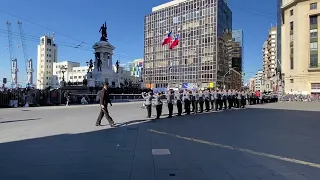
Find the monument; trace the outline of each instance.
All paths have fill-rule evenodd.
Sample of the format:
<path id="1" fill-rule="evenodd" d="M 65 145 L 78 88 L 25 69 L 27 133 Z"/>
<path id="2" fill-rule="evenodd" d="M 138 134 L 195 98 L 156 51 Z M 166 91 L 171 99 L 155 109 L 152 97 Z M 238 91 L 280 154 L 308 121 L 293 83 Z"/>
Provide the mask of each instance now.
<path id="1" fill-rule="evenodd" d="M 119 74 L 114 71 L 112 58 L 115 47 L 108 42 L 107 33 L 107 26 L 105 22 L 100 28 L 99 33 L 101 33 L 100 41 L 95 43 L 93 46 L 94 52 L 94 61 L 92 65 L 92 59 L 88 64 L 88 70 L 87 75 L 88 87 L 101 86 L 104 84 L 102 83 L 108 83 L 112 88 L 112 86 L 116 87 L 120 85 L 119 79 Z"/>

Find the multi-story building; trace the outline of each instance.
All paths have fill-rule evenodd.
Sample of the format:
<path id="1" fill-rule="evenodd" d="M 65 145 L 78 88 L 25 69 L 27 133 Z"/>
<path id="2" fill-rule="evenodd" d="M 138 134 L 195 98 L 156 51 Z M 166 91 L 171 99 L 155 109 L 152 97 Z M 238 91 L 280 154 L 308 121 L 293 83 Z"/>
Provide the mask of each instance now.
<path id="1" fill-rule="evenodd" d="M 135 59 L 131 64 L 131 70 L 130 68 L 131 73 L 131 77 L 132 76 L 139 78 L 142 78 L 143 66 L 143 59 Z"/>
<path id="2" fill-rule="evenodd" d="M 285 84 L 285 93 L 297 93 L 301 94 L 320 93 L 320 68 L 319 59 L 320 55 L 319 50 L 319 43 L 320 37 L 317 32 L 320 28 L 320 4 L 319 0 L 283 0 L 281 9 L 282 11 L 282 16 L 281 39 L 282 37 L 281 48 L 282 52 L 281 55 L 282 73 Z"/>
<path id="3" fill-rule="evenodd" d="M 263 76 L 264 80 L 263 80 L 265 85 L 264 90 L 269 92 L 270 91 L 276 91 L 277 87 L 277 84 L 279 77 L 277 73 L 277 27 L 271 27 L 268 34 L 267 40 L 264 42 L 262 51 L 263 53 L 262 61 L 263 63 Z"/>
<path id="4" fill-rule="evenodd" d="M 252 91 L 256 91 L 255 86 L 256 88 L 256 82 L 255 84 L 256 80 L 256 76 L 255 76 L 249 79 L 249 90 Z"/>
<path id="5" fill-rule="evenodd" d="M 164 87 L 180 88 L 183 83 L 190 83 L 201 88 L 212 87 L 222 87 L 225 80 L 225 75 L 228 70 L 228 59 L 226 53 L 227 52 L 225 43 L 231 39 L 233 35 L 228 35 L 232 28 L 232 13 L 224 0 L 174 0 L 156 7 L 152 8 L 152 13 L 145 17 L 144 38 L 144 75 L 143 80 L 147 88 Z M 162 42 L 164 38 L 171 30 L 173 33 L 173 38 L 179 33 L 180 39 L 179 45 L 170 51 L 168 45 L 162 46 Z"/>
<path id="6" fill-rule="evenodd" d="M 277 72 L 279 75 L 280 82 L 282 82 L 281 79 L 281 32 L 282 16 L 281 10 L 282 2 L 284 0 L 277 0 Z M 279 83 L 280 86 L 283 83 Z"/>
<path id="7" fill-rule="evenodd" d="M 255 91 L 262 91 L 260 92 L 264 91 L 264 87 L 263 74 L 263 70 L 259 70 L 256 75 L 255 78 Z"/>
<path id="8" fill-rule="evenodd" d="M 43 89 L 47 88 L 51 86 L 53 71 L 53 63 L 57 62 L 57 47 L 55 43 L 54 42 L 53 37 L 45 35 L 40 38 L 40 43 L 38 46 L 37 68 L 37 88 L 39 89 Z"/>
<path id="9" fill-rule="evenodd" d="M 60 83 L 62 80 L 63 74 L 64 76 L 64 81 L 73 83 L 76 82 L 83 82 L 88 70 L 88 67 L 86 66 L 80 66 L 80 63 L 76 62 L 66 61 L 61 61 L 63 62 L 59 62 L 53 63 L 53 76 L 52 87 L 57 88 L 55 87 L 59 87 Z"/>

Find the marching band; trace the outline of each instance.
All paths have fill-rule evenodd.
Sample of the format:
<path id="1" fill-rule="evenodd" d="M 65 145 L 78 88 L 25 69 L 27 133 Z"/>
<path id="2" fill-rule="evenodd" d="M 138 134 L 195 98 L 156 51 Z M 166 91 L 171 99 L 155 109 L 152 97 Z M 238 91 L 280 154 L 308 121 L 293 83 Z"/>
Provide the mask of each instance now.
<path id="1" fill-rule="evenodd" d="M 172 118 L 174 105 L 176 105 L 177 109 L 177 116 L 181 116 L 183 108 L 184 106 L 185 114 L 187 115 L 192 114 L 203 113 L 204 109 L 207 113 L 212 110 L 217 111 L 225 110 L 235 108 L 239 109 L 241 108 L 245 108 L 246 105 L 261 104 L 271 102 L 277 102 L 277 96 L 269 97 L 265 93 L 260 93 L 260 91 L 252 92 L 253 91 L 227 90 L 216 90 L 212 89 L 202 90 L 190 90 L 184 89 L 186 90 L 173 91 L 175 90 L 170 90 L 165 94 L 160 92 L 153 94 L 152 91 L 142 93 L 142 97 L 143 97 L 145 101 L 141 107 L 147 109 L 147 118 L 151 118 L 152 107 L 155 107 L 156 111 L 156 119 L 159 119 L 162 113 L 162 109 L 164 102 L 168 107 L 169 114 L 168 118 Z"/>

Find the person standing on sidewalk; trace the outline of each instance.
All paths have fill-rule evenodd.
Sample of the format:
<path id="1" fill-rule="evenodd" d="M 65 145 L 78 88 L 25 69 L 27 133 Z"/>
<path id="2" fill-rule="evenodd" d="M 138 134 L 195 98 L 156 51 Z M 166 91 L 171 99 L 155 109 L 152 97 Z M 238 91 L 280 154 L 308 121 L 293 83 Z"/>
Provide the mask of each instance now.
<path id="1" fill-rule="evenodd" d="M 171 90 L 169 90 L 167 96 L 167 102 L 169 114 L 168 118 L 171 118 L 173 114 L 173 110 L 174 98 L 173 91 Z"/>
<path id="2" fill-rule="evenodd" d="M 178 113 L 177 117 L 178 116 L 181 116 L 182 112 L 182 106 L 183 92 L 181 89 L 176 95 L 176 102 Z"/>
<path id="3" fill-rule="evenodd" d="M 161 100 L 164 95 L 160 92 L 159 92 L 157 93 L 156 93 L 155 97 L 154 95 L 155 100 L 154 104 L 156 109 L 156 119 L 159 119 L 162 113 L 162 110 L 163 104 Z"/>
<path id="4" fill-rule="evenodd" d="M 152 102 L 153 96 L 152 91 L 149 91 L 147 94 L 143 92 L 142 95 L 142 96 L 145 100 L 144 106 L 145 104 L 147 111 L 147 118 L 151 118 L 151 116 L 152 110 L 151 112 L 152 106 Z"/>
<path id="5" fill-rule="evenodd" d="M 100 112 L 96 122 L 96 126 L 100 126 L 101 125 L 101 121 L 104 115 L 108 121 L 111 127 L 114 127 L 115 125 L 115 123 L 109 114 L 107 106 L 108 106 L 109 103 L 111 107 L 112 105 L 109 94 L 108 89 L 107 91 L 108 85 L 105 83 L 102 90 L 100 92 Z"/>

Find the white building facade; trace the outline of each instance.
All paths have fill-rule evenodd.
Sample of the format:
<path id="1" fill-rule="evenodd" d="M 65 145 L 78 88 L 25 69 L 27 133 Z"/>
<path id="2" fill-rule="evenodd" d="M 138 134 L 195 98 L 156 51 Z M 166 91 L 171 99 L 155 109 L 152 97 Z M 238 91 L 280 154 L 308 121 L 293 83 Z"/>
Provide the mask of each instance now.
<path id="1" fill-rule="evenodd" d="M 68 61 L 63 61 L 61 62 L 53 63 L 53 76 L 52 87 L 56 88 L 59 87 L 60 83 L 62 81 L 63 73 L 64 70 L 64 78 L 65 82 L 73 82 L 71 83 L 78 82 L 83 82 L 83 81 L 86 76 L 88 69 L 88 67 L 86 66 L 80 66 L 80 63 L 76 62 Z"/>
<path id="2" fill-rule="evenodd" d="M 45 35 L 40 38 L 40 44 L 38 45 L 37 66 L 37 88 L 39 89 L 43 89 L 47 88 L 52 85 L 51 82 L 52 82 L 53 70 L 53 63 L 57 63 L 57 47 L 55 43 L 54 45 L 54 41 L 53 37 Z"/>
<path id="3" fill-rule="evenodd" d="M 258 91 L 263 91 L 264 89 L 263 84 L 264 86 L 263 79 L 263 71 L 261 70 L 259 70 L 256 75 L 255 78 L 256 78 L 255 81 L 255 90 Z"/>
<path id="4" fill-rule="evenodd" d="M 263 72 L 264 90 L 267 91 L 276 91 L 277 79 L 278 79 L 277 70 L 277 27 L 272 27 L 269 31 L 267 40 L 264 42 L 263 49 L 263 55 L 262 59 L 263 65 Z"/>

